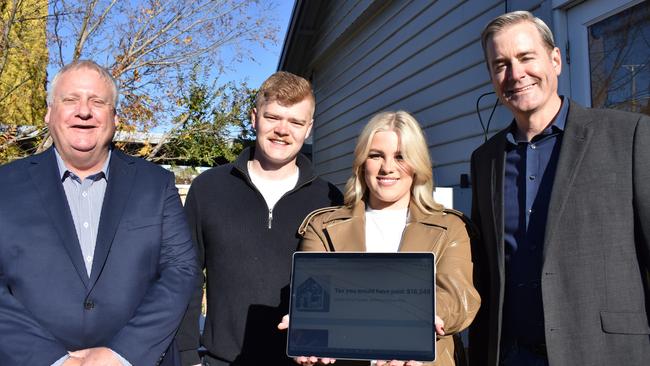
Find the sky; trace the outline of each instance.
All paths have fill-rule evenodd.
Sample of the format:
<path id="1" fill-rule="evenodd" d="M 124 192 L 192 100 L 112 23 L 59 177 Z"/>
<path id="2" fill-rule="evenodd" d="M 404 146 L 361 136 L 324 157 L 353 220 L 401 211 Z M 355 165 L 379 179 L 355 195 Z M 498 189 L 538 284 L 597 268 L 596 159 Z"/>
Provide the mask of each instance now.
<path id="1" fill-rule="evenodd" d="M 277 43 L 267 43 L 265 47 L 258 45 L 253 46 L 252 50 L 255 60 L 249 59 L 245 60 L 241 63 L 234 64 L 223 74 L 219 76 L 219 82 L 220 84 L 232 81 L 238 82 L 247 81 L 248 86 L 252 88 L 258 88 L 265 79 L 271 74 L 277 70 L 279 60 L 284 40 L 291 16 L 294 4 L 294 0 L 261 0 L 262 5 L 271 3 L 275 5 L 270 16 L 275 20 L 274 24 L 278 26 L 279 30 L 277 34 Z M 48 77 L 53 77 L 58 70 L 58 66 L 52 64 L 48 66 Z M 72 45 L 68 44 L 63 46 L 70 49 L 63 52 L 68 56 L 72 54 Z M 228 53 L 227 46 L 223 51 Z M 137 4 L 140 0 L 132 0 Z M 96 60 L 101 63 L 101 57 Z M 67 30 L 62 30 L 64 35 Z M 229 58 L 226 53 L 225 58 Z"/>
<path id="2" fill-rule="evenodd" d="M 277 39 L 275 43 L 269 42 L 264 46 L 255 44 L 244 46 L 251 48 L 252 58 L 245 58 L 239 63 L 229 64 L 218 77 L 217 84 L 222 85 L 232 81 L 238 84 L 245 81 L 249 88 L 258 88 L 265 79 L 277 70 L 284 40 L 291 16 L 295 0 L 259 0 L 259 7 L 251 6 L 252 12 L 248 14 L 255 20 L 255 12 L 270 5 L 272 6 L 270 14 L 264 14 L 273 19 L 273 23 L 268 25 L 278 27 Z M 158 118 L 158 124 L 154 128 L 153 132 L 159 132 L 168 128 L 170 121 Z M 230 46 L 226 46 L 221 51 L 224 60 L 231 59 L 229 54 L 235 52 Z M 48 78 L 52 78 L 58 70 L 58 65 L 51 63 L 48 67 Z M 72 56 L 73 43 L 64 44 L 63 55 Z M 84 54 L 84 57 L 92 57 L 101 64 L 104 59 L 111 55 L 99 55 L 89 56 Z M 63 27 L 60 34 L 64 37 L 72 30 Z M 144 3 L 144 0 L 128 0 L 135 4 Z M 71 59 L 67 56 L 66 63 Z M 102 37 L 100 31 L 98 38 Z"/>
<path id="3" fill-rule="evenodd" d="M 279 60 L 282 50 L 283 43 L 290 20 L 294 2 L 294 0 L 276 0 L 276 7 L 273 15 L 277 20 L 276 24 L 279 26 L 278 41 L 276 45 L 268 44 L 265 50 L 262 46 L 256 46 L 253 51 L 258 62 L 251 60 L 245 60 L 243 63 L 234 65 L 234 71 L 228 71 L 220 77 L 220 81 L 247 81 L 249 87 L 258 88 L 265 79 L 277 70 Z"/>

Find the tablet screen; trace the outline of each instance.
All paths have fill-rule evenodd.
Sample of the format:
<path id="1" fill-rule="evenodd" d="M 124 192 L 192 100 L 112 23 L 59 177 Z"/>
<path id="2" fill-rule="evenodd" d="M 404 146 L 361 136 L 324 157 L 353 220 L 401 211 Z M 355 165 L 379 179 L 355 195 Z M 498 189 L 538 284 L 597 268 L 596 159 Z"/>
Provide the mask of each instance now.
<path id="1" fill-rule="evenodd" d="M 346 252 L 327 253 L 311 252 L 294 253 L 291 288 L 290 319 L 287 353 L 290 357 L 311 356 L 366 360 L 378 359 L 432 361 L 435 357 L 435 276 L 434 255 L 430 253 L 368 253 Z"/>

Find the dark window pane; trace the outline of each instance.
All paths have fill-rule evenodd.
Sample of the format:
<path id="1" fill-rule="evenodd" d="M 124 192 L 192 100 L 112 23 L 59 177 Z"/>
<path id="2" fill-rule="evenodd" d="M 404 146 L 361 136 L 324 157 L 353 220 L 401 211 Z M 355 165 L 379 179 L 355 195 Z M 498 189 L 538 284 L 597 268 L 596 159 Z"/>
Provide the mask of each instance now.
<path id="1" fill-rule="evenodd" d="M 589 52 L 591 76 L 591 95 L 593 107 L 610 108 L 644 113 L 650 115 L 650 2 L 643 2 L 603 20 L 589 27 Z"/>

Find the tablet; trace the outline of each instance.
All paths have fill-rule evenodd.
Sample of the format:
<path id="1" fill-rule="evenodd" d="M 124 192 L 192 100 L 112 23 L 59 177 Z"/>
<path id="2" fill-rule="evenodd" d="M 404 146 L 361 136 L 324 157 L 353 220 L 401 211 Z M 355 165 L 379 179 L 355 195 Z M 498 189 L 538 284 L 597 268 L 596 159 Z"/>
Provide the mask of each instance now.
<path id="1" fill-rule="evenodd" d="M 433 253 L 296 252 L 293 257 L 290 306 L 290 321 L 288 333 L 287 353 L 290 357 L 311 356 L 361 360 L 404 360 L 433 361 L 435 357 L 435 262 Z"/>

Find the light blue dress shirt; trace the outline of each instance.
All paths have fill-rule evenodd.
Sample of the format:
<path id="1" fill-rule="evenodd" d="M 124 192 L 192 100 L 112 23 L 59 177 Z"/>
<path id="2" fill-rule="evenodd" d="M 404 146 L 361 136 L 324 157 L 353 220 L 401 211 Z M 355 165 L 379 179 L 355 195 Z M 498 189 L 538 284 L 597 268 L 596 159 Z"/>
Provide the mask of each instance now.
<path id="1" fill-rule="evenodd" d="M 88 276 L 91 274 L 94 256 L 95 247 L 101 212 L 109 174 L 109 164 L 111 156 L 110 150 L 106 160 L 102 168 L 98 173 L 92 174 L 82 180 L 75 174 L 68 170 L 65 163 L 55 148 L 55 153 L 60 176 L 74 223 Z M 64 355 L 51 366 L 61 366 L 70 356 Z M 113 351 L 124 366 L 132 366 L 129 362 L 120 355 Z"/>

